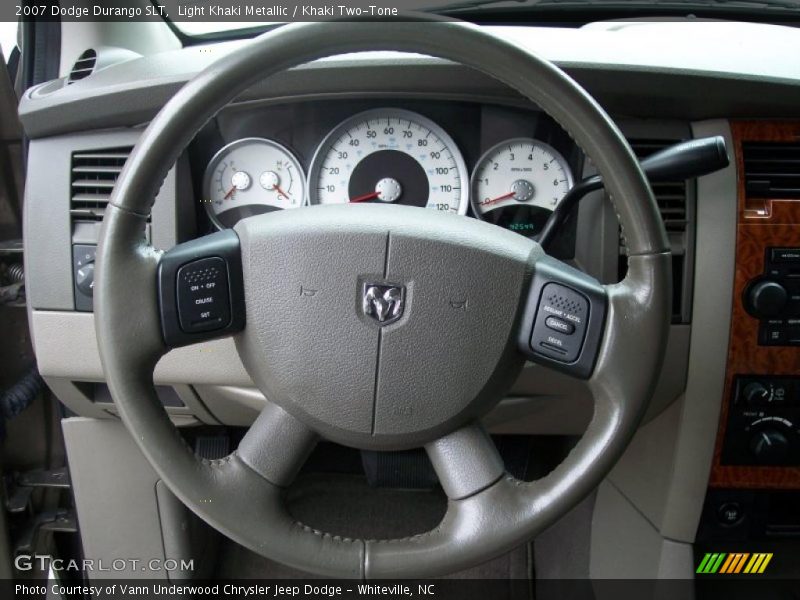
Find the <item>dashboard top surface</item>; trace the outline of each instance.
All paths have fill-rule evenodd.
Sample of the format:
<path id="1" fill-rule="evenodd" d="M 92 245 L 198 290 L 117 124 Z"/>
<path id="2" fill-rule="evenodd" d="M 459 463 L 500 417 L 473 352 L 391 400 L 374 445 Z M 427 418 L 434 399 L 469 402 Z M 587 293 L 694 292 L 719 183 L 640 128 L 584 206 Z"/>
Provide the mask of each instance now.
<path id="1" fill-rule="evenodd" d="M 800 32 L 793 27 L 729 22 L 686 21 L 672 22 L 596 22 L 578 29 L 488 25 L 486 29 L 561 65 L 591 92 L 608 111 L 636 116 L 643 95 L 661 116 L 700 118 L 743 115 L 755 111 L 751 116 L 793 115 L 800 105 L 800 63 L 793 58 L 800 55 Z M 29 89 L 20 103 L 20 116 L 30 138 L 116 126 L 131 126 L 147 122 L 180 86 L 216 60 L 249 42 L 245 40 L 195 46 L 133 59 L 98 70 L 93 75 L 66 87 L 62 79 Z M 469 95 L 478 98 L 501 98 L 519 104 L 523 99 L 491 78 L 448 62 L 424 56 L 386 52 L 375 52 L 336 56 L 314 62 L 270 78 L 270 85 L 256 85 L 239 100 L 283 101 L 311 96 L 360 94 Z M 706 87 L 710 78 L 721 85 L 711 91 Z M 404 78 L 394 76 L 395 67 L 404 67 Z"/>
<path id="2" fill-rule="evenodd" d="M 524 26 L 484 26 L 485 30 L 560 64 L 592 64 L 600 66 L 617 66 L 688 70 L 779 78 L 800 79 L 800 64 L 791 58 L 800 52 L 800 32 L 793 27 L 735 22 L 680 21 L 676 22 L 630 22 L 598 22 L 579 28 L 530 27 Z M 248 39 L 194 46 L 145 58 L 141 61 L 130 61 L 119 73 L 129 69 L 137 74 L 155 76 L 156 71 L 148 71 L 147 64 L 157 69 L 172 62 L 171 68 L 161 76 L 192 74 L 246 44 Z M 416 56 L 397 52 L 365 52 L 321 59 L 318 63 L 397 60 Z M 99 86 L 106 77 L 94 79 Z M 116 68 L 108 71 L 109 82 Z"/>

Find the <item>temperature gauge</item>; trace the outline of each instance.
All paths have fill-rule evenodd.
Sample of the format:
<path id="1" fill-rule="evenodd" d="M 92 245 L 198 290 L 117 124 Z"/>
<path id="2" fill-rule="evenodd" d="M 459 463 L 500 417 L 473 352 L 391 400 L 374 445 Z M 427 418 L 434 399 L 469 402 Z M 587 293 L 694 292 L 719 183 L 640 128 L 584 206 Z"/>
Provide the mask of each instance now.
<path id="1" fill-rule="evenodd" d="M 303 205 L 305 201 L 305 177 L 299 161 L 285 146 L 271 140 L 259 138 L 244 138 L 231 143 L 221 149 L 212 159 L 206 171 L 204 183 L 204 202 L 210 218 L 218 228 L 230 228 L 243 218 L 276 210 L 295 208 Z"/>

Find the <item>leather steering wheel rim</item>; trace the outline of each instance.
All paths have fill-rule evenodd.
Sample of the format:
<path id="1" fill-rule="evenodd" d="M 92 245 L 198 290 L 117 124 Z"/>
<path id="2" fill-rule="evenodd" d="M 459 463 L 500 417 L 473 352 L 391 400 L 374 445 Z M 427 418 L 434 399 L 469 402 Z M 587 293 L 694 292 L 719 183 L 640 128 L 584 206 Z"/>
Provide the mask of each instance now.
<path id="1" fill-rule="evenodd" d="M 118 180 L 106 213 L 98 251 L 95 296 L 97 337 L 106 380 L 124 422 L 148 460 L 176 495 L 209 524 L 253 551 L 290 566 L 323 575 L 354 578 L 421 577 L 441 575 L 485 561 L 534 537 L 586 496 L 612 468 L 633 436 L 650 398 L 663 357 L 669 322 L 671 295 L 671 265 L 668 240 L 649 185 L 624 138 L 605 113 L 579 85 L 552 64 L 475 26 L 458 23 L 312 23 L 285 26 L 259 37 L 215 63 L 194 78 L 167 103 L 143 133 Z M 596 164 L 620 219 L 628 250 L 628 273 L 621 283 L 603 287 L 607 300 L 605 326 L 589 385 L 596 405 L 590 427 L 563 463 L 545 477 L 527 484 L 504 473 L 502 463 L 488 436 L 473 422 L 424 444 L 450 501 L 443 521 L 433 531 L 403 539 L 387 540 L 353 539 L 318 531 L 291 518 L 280 497 L 319 435 L 282 406 L 269 403 L 236 452 L 219 461 L 197 459 L 173 426 L 157 398 L 153 384 L 155 363 L 168 351 L 159 324 L 157 272 L 161 254 L 147 243 L 144 232 L 154 199 L 167 172 L 199 130 L 213 115 L 254 83 L 274 73 L 326 56 L 369 50 L 415 52 L 455 61 L 490 75 L 521 93 L 554 118 Z M 530 241 L 532 255 L 541 256 L 541 250 Z"/>

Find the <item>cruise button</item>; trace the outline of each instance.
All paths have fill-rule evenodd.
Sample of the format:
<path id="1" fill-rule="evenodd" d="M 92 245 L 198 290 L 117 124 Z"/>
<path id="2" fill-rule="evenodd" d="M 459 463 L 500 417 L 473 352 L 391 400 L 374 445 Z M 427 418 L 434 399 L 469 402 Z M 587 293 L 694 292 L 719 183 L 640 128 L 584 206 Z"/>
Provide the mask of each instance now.
<path id="1" fill-rule="evenodd" d="M 549 316 L 545 321 L 545 325 L 550 329 L 564 334 L 571 335 L 575 331 L 575 327 L 573 324 L 559 318 L 553 316 Z"/>

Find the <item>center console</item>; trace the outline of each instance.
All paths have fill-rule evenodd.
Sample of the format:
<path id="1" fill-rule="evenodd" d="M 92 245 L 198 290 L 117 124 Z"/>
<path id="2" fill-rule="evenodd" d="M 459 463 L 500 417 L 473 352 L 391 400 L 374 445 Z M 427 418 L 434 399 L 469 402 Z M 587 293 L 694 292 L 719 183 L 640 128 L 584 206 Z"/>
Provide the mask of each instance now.
<path id="1" fill-rule="evenodd" d="M 800 330 L 800 166 L 800 122 L 732 122 L 738 182 L 736 246 L 736 265 L 726 377 L 720 424 L 710 480 L 710 487 L 721 489 L 800 489 Z"/>
<path id="2" fill-rule="evenodd" d="M 743 121 L 730 123 L 737 171 L 735 267 L 725 379 L 719 424 L 709 484 L 694 548 L 699 552 L 766 552 L 775 554 L 769 569 L 772 575 L 797 577 L 793 549 L 800 534 L 797 506 L 800 496 L 800 122 Z"/>

